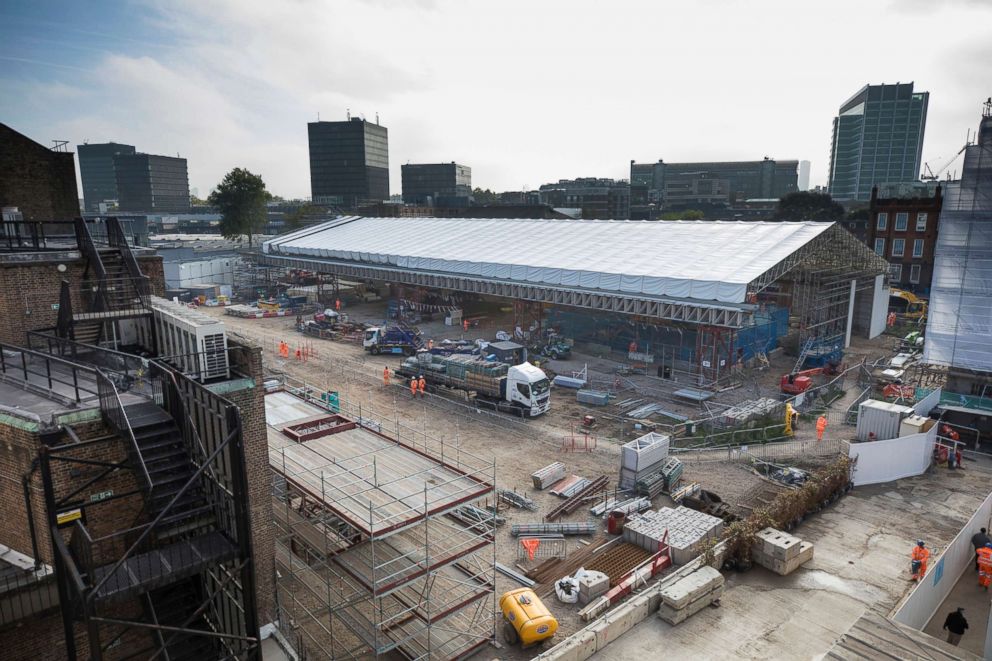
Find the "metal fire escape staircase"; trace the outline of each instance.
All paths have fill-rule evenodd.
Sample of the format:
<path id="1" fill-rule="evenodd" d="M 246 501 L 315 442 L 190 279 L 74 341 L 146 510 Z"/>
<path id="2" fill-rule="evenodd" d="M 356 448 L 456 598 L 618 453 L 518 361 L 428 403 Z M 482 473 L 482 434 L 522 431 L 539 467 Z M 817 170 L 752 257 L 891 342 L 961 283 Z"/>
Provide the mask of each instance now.
<path id="1" fill-rule="evenodd" d="M 150 279 L 142 273 L 118 219 L 111 216 L 103 225 L 88 223 L 80 217 L 75 220 L 76 243 L 86 262 L 80 296 L 86 309 L 77 313 L 71 310 L 71 296 L 67 297 L 63 292 L 57 329 L 60 336 L 85 344 L 97 345 L 109 337 L 115 321 L 150 315 Z M 63 280 L 63 290 L 69 286 Z M 105 228 L 105 234 L 98 231 Z M 70 307 L 63 312 L 65 306 Z"/>
<path id="2" fill-rule="evenodd" d="M 222 658 L 253 659 L 259 656 L 247 499 L 247 487 L 240 421 L 235 407 L 190 379 L 152 360 L 147 377 L 151 383 L 152 398 L 121 392 L 103 371 L 96 370 L 102 419 L 127 449 L 126 462 L 97 461 L 87 453 L 85 441 L 44 448 L 41 464 L 65 630 L 71 658 L 75 658 L 74 623 L 81 620 L 87 627 L 91 659 L 102 659 L 110 647 L 129 639 L 127 658 L 162 659 L 169 661 Z M 105 516 L 98 517 L 113 530 L 95 537 L 84 513 L 73 522 L 67 543 L 65 529 L 60 527 L 60 513 L 91 507 L 81 494 L 100 489 L 99 481 L 123 468 L 133 472 L 144 507 L 134 522 L 121 517 L 108 524 Z M 70 493 L 61 493 L 56 478 L 67 469 L 95 466 L 103 471 Z"/>

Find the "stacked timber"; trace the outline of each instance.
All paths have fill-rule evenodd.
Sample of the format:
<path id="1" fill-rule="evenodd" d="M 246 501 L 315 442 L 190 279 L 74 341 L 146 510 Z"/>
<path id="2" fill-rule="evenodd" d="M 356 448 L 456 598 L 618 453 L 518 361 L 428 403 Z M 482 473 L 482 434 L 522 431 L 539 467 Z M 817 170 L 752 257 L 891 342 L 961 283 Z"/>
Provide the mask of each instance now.
<path id="1" fill-rule="evenodd" d="M 531 475 L 533 481 L 534 487 L 539 490 L 543 490 L 564 478 L 566 474 L 566 466 L 561 462 L 555 462 L 536 471 Z"/>

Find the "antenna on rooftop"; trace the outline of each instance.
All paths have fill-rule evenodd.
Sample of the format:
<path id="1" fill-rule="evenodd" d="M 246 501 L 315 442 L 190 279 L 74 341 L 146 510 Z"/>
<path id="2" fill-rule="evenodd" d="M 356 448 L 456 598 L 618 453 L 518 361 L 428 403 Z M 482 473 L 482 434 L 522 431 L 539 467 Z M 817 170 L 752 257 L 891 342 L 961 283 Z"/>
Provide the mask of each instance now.
<path id="1" fill-rule="evenodd" d="M 61 152 L 66 152 L 68 151 L 67 147 L 68 141 L 66 140 L 52 140 L 53 144 L 52 151 Z"/>
<path id="2" fill-rule="evenodd" d="M 992 117 L 992 97 L 989 97 L 983 105 L 983 117 Z"/>
<path id="3" fill-rule="evenodd" d="M 349 121 L 350 121 L 351 118 L 350 109 L 351 108 L 346 109 L 346 116 Z"/>
<path id="4" fill-rule="evenodd" d="M 377 111 L 375 115 L 376 120 L 376 124 L 378 125 L 380 124 L 379 115 Z"/>
<path id="5" fill-rule="evenodd" d="M 320 114 L 318 110 L 317 112 L 317 120 L 319 123 L 320 119 Z"/>

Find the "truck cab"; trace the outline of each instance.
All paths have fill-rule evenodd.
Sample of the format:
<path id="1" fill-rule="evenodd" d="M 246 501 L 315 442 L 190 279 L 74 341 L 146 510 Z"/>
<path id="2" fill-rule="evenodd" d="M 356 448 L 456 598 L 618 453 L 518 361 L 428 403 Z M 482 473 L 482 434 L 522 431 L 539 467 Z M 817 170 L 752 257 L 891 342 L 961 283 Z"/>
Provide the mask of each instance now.
<path id="1" fill-rule="evenodd" d="M 538 416 L 550 410 L 550 381 L 542 370 L 528 363 L 523 363 L 509 368 L 507 373 L 505 399 L 524 410 L 525 414 L 531 417 Z"/>
<path id="2" fill-rule="evenodd" d="M 382 329 L 378 327 L 371 327 L 366 329 L 363 340 L 363 347 L 367 352 L 380 345 L 381 333 Z"/>

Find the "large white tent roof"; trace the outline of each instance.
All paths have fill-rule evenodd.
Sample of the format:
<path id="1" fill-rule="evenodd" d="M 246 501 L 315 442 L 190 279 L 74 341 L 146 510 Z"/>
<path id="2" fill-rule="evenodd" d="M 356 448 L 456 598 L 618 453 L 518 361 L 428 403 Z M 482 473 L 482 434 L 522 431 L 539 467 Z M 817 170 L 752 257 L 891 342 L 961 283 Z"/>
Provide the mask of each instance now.
<path id="1" fill-rule="evenodd" d="M 745 302 L 747 285 L 833 226 L 829 222 L 647 221 L 348 217 L 300 230 L 266 242 L 262 247 L 265 253 L 377 265 L 422 271 L 658 297 L 739 303 Z"/>

